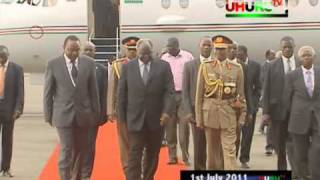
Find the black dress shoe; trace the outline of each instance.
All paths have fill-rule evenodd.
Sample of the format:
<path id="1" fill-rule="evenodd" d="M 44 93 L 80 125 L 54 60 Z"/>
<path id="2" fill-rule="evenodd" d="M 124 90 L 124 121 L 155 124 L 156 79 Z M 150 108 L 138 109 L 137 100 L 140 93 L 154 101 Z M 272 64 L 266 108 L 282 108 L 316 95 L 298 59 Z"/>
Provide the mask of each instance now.
<path id="1" fill-rule="evenodd" d="M 178 163 L 178 159 L 176 158 L 172 158 L 174 159 L 170 159 L 167 164 L 169 165 L 173 165 Z"/>
<path id="2" fill-rule="evenodd" d="M 271 156 L 273 154 L 273 150 L 270 148 L 265 150 L 267 151 L 265 152 L 266 156 Z"/>
<path id="3" fill-rule="evenodd" d="M 191 165 L 189 161 L 184 161 L 184 165 L 186 166 L 190 166 Z"/>
<path id="4" fill-rule="evenodd" d="M 241 168 L 245 169 L 249 169 L 250 168 L 248 164 L 246 163 L 241 163 Z"/>
<path id="5" fill-rule="evenodd" d="M 2 176 L 6 177 L 10 177 L 10 178 L 15 176 L 8 170 L 7 171 L 3 171 Z"/>

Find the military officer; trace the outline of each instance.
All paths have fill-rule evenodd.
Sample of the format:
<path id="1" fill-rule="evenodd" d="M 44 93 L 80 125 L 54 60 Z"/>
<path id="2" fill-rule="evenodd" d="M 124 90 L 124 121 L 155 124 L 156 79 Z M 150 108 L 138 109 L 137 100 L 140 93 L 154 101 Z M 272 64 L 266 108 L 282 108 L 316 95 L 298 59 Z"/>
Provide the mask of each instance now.
<path id="1" fill-rule="evenodd" d="M 229 38 L 221 35 L 219 35 L 212 38 L 214 48 L 215 58 L 210 61 L 205 62 L 200 65 L 199 69 L 195 103 L 196 122 L 198 127 L 204 128 L 206 137 L 207 147 L 207 170 L 215 170 L 220 168 L 222 162 L 217 161 L 219 154 L 215 153 L 220 151 L 215 149 L 222 147 L 223 153 L 223 162 L 225 170 L 233 170 L 237 169 L 236 156 L 236 130 L 237 126 L 236 115 L 236 111 L 240 109 L 241 113 L 240 122 L 244 123 L 246 112 L 246 103 L 244 99 L 244 81 L 242 69 L 240 65 L 227 60 L 227 48 L 232 42 Z"/>
<path id="2" fill-rule="evenodd" d="M 126 52 L 126 56 L 123 58 L 113 61 L 111 68 L 110 77 L 108 86 L 107 99 L 107 110 L 108 120 L 112 122 L 113 120 L 117 119 L 117 109 L 116 111 L 117 96 L 116 98 L 117 92 L 118 82 L 120 77 L 122 65 L 127 63 L 129 61 L 136 58 L 137 57 L 136 50 L 136 44 L 139 39 L 138 37 L 128 37 L 124 39 L 123 38 L 122 43 L 125 48 Z M 129 149 L 127 125 L 122 121 L 117 121 L 117 128 L 119 141 L 120 151 L 120 156 L 122 167 L 125 174 L 126 170 L 128 163 L 128 157 Z"/>

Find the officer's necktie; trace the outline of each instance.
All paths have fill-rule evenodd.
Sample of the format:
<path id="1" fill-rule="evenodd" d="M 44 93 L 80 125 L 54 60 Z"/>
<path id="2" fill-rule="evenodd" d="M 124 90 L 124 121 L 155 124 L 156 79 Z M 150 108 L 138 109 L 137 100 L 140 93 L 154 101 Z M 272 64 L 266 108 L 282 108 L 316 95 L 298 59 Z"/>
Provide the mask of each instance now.
<path id="1" fill-rule="evenodd" d="M 77 74 L 78 76 L 78 71 L 75 64 L 75 61 L 71 61 L 72 65 L 71 73 L 73 80 L 74 84 L 76 84 Z"/>
<path id="2" fill-rule="evenodd" d="M 145 85 L 147 85 L 147 84 L 149 73 L 147 66 L 147 64 L 144 64 L 143 74 L 142 78 Z"/>
<path id="3" fill-rule="evenodd" d="M 5 66 L 0 66 L 0 97 L 3 97 L 4 96 L 4 92 L 5 80 Z"/>
<path id="4" fill-rule="evenodd" d="M 307 91 L 310 97 L 312 97 L 313 93 L 313 88 L 312 75 L 311 71 L 306 71 L 306 85 Z"/>

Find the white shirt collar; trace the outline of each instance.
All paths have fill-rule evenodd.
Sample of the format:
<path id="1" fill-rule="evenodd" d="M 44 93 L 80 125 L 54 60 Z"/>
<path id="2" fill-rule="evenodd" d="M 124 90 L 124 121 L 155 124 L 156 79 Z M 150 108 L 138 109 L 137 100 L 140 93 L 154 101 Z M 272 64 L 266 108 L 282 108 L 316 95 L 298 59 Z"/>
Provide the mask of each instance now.
<path id="1" fill-rule="evenodd" d="M 313 73 L 314 75 L 314 65 L 311 65 L 313 66 L 309 69 L 304 68 L 306 67 L 301 66 L 304 74 L 306 74 L 307 71 L 310 71 L 312 75 Z"/>
<path id="2" fill-rule="evenodd" d="M 200 61 L 201 63 L 205 61 L 205 60 L 209 61 L 207 60 L 211 60 L 211 56 L 210 56 L 207 58 L 206 58 L 201 55 L 200 56 Z"/>
<path id="3" fill-rule="evenodd" d="M 292 63 L 295 59 L 294 55 L 293 55 L 288 59 L 290 59 L 290 63 Z M 287 62 L 288 58 L 287 58 L 282 55 L 282 60 Z"/>
<path id="4" fill-rule="evenodd" d="M 248 65 L 248 56 L 244 62 L 244 64 Z"/>
<path id="5" fill-rule="evenodd" d="M 138 58 L 139 66 L 140 67 L 145 65 L 145 63 L 144 62 L 139 59 Z M 149 66 L 151 62 L 150 60 L 146 65 Z"/>
<path id="6" fill-rule="evenodd" d="M 71 64 L 71 59 L 68 58 L 66 54 L 64 54 L 64 57 L 67 64 Z M 75 65 L 76 64 L 78 63 L 78 59 L 79 59 L 78 57 L 75 61 Z"/>

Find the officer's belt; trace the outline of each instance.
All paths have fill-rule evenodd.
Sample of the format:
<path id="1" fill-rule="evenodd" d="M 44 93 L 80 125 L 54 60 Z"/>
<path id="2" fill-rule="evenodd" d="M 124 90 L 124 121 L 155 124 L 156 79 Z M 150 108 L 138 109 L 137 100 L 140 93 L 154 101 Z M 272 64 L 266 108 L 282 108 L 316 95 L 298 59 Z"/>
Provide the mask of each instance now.
<path id="1" fill-rule="evenodd" d="M 222 98 L 220 99 L 225 100 L 235 99 L 236 97 L 232 95 L 222 95 Z M 209 98 L 218 99 L 218 95 L 214 94 L 211 96 L 206 98 Z"/>

